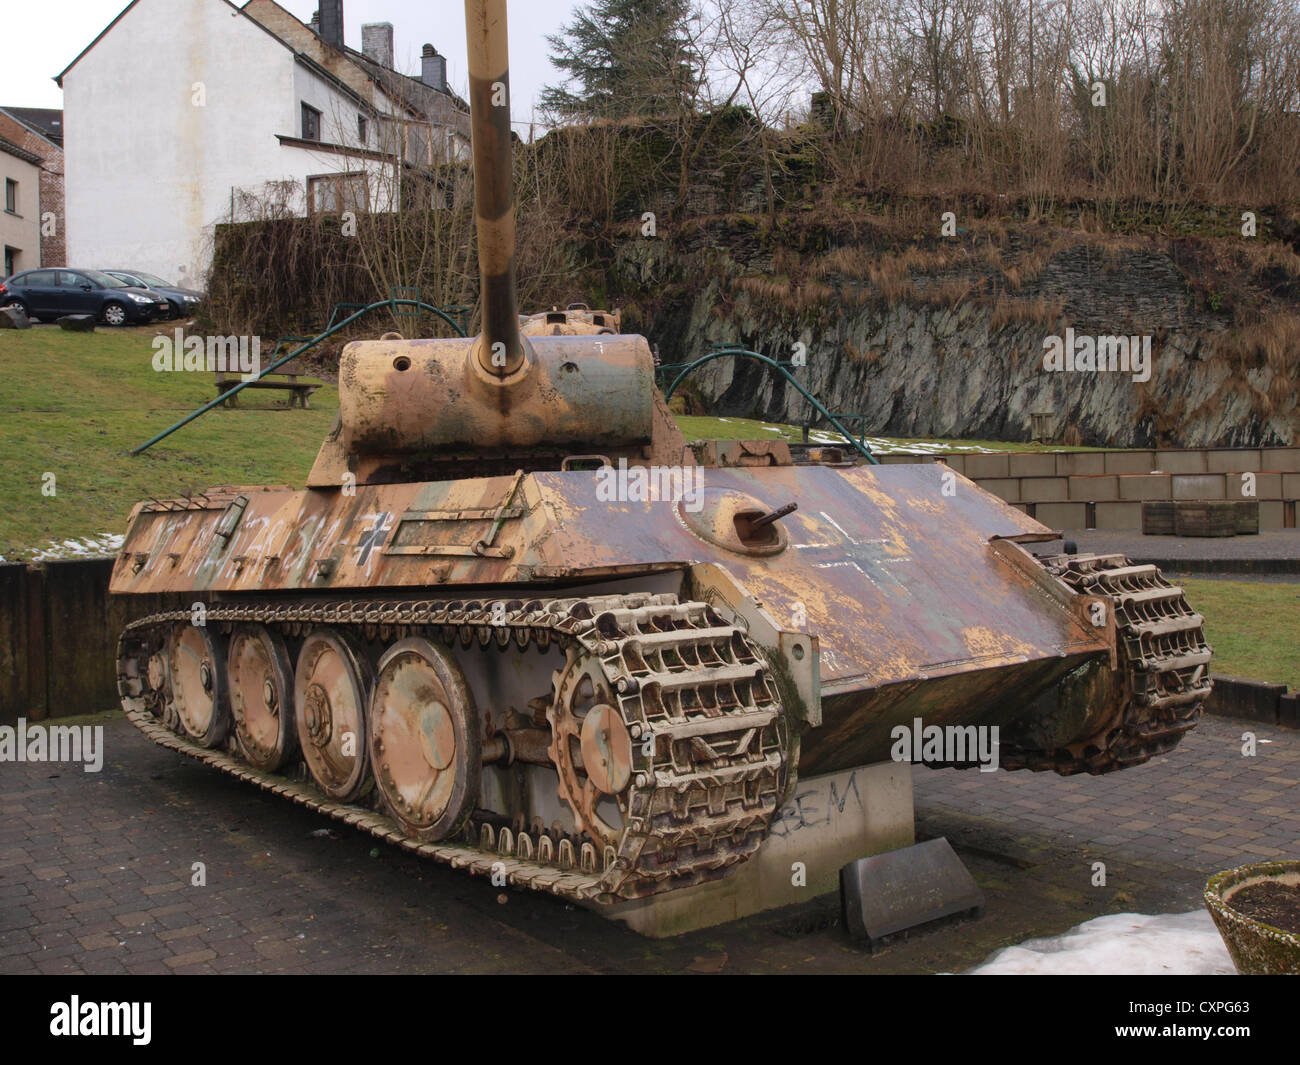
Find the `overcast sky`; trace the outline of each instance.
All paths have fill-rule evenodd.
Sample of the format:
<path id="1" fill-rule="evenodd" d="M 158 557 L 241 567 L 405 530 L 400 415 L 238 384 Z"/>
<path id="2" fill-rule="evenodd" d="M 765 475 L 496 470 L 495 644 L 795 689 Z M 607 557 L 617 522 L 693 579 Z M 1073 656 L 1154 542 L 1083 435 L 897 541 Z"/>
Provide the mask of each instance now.
<path id="1" fill-rule="evenodd" d="M 62 108 L 62 92 L 52 81 L 128 4 L 123 0 L 0 0 L 0 106 Z M 346 44 L 360 50 L 362 23 L 387 22 L 394 24 L 396 67 L 404 73 L 419 74 L 422 44 L 431 42 L 448 60 L 448 80 L 463 96 L 467 88 L 463 0 L 344 0 Z M 558 80 L 544 38 L 568 22 L 576 0 L 515 0 L 509 7 L 513 118 L 526 126 L 533 105 L 543 85 Z M 317 0 L 278 0 L 282 5 L 305 23 L 318 8 Z M 159 5 L 164 10 L 175 0 Z"/>

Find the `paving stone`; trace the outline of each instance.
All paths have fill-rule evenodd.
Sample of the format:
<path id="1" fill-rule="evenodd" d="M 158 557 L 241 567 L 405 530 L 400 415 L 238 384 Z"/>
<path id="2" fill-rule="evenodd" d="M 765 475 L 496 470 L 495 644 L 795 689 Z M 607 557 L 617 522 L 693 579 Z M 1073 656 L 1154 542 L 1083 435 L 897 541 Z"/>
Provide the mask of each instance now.
<path id="1" fill-rule="evenodd" d="M 119 942 L 116 937 L 105 933 L 97 933 L 78 937 L 78 942 L 85 951 L 91 951 L 117 947 Z"/>
<path id="2" fill-rule="evenodd" d="M 211 961 L 217 957 L 216 951 L 209 949 L 201 949 L 179 955 L 175 955 L 165 960 L 166 967 L 174 970 L 196 965 L 203 962 Z"/>
<path id="3" fill-rule="evenodd" d="M 1207 718 L 1175 751 L 1140 768 L 1093 778 L 1022 772 L 988 774 L 919 770 L 914 775 L 919 826 L 927 836 L 947 836 L 986 891 L 986 917 L 955 936 L 941 931 L 913 936 L 872 956 L 849 951 L 828 917 L 816 932 L 789 937 L 789 911 L 667 941 L 642 940 L 600 918 L 551 898 L 512 893 L 504 907 L 490 885 L 373 840 L 361 831 L 336 824 L 341 839 L 325 843 L 309 835 L 324 824 L 321 817 L 154 746 L 117 715 L 103 719 L 114 756 L 97 779 L 67 774 L 52 779 L 19 762 L 0 773 L 0 912 L 13 927 L 0 930 L 0 973 L 429 972 L 685 971 L 699 954 L 726 950 L 729 971 L 961 971 L 999 946 L 1062 931 L 1087 917 L 1127 909 L 1172 913 L 1196 908 L 1209 873 L 1243 861 L 1295 854 L 1300 836 L 1300 733 L 1271 729 L 1257 759 L 1240 757 L 1241 722 Z M 207 862 L 208 887 L 190 888 L 191 862 Z M 1090 887 L 1092 862 L 1107 865 L 1107 887 Z M 796 910 L 834 915 L 833 895 Z"/>

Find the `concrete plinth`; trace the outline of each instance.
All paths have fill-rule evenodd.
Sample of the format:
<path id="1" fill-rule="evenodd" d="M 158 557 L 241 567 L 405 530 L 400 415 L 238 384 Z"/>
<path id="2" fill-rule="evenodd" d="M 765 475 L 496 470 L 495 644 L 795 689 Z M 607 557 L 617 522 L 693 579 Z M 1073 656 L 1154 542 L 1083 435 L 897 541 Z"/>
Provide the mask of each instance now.
<path id="1" fill-rule="evenodd" d="M 766 910 L 802 902 L 839 889 L 839 870 L 850 861 L 914 843 L 913 771 L 909 764 L 886 762 L 799 781 L 793 799 L 779 812 L 760 851 L 724 879 L 631 902 L 595 907 L 602 916 L 622 922 L 641 935 L 662 938 L 718 925 Z"/>

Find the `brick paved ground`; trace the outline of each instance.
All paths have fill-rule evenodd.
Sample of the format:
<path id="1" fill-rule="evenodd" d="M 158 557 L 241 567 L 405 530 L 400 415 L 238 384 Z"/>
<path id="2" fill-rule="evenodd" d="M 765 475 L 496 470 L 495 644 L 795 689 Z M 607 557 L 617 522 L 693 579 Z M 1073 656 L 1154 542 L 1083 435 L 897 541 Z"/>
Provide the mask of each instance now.
<path id="1" fill-rule="evenodd" d="M 844 943 L 833 897 L 675 940 L 651 942 L 550 898 L 511 893 L 503 905 L 488 883 L 423 862 L 151 744 L 116 713 L 93 720 L 106 725 L 107 758 L 101 774 L 85 774 L 79 767 L 21 763 L 0 765 L 0 971 L 10 973 L 642 971 L 954 971 L 973 965 L 1001 946 L 1056 932 L 1107 911 L 1169 912 L 1193 909 L 1208 873 L 1252 858 L 1300 854 L 1300 734 L 1261 729 L 1258 758 L 1241 757 L 1241 723 L 1209 718 L 1172 755 L 1137 769 L 1102 778 L 916 770 L 918 825 L 922 836 L 948 835 L 989 896 L 986 917 L 914 935 L 871 957 Z M 207 886 L 191 886 L 192 862 L 206 864 Z M 1107 886 L 1090 886 L 1096 860 L 1107 866 Z"/>

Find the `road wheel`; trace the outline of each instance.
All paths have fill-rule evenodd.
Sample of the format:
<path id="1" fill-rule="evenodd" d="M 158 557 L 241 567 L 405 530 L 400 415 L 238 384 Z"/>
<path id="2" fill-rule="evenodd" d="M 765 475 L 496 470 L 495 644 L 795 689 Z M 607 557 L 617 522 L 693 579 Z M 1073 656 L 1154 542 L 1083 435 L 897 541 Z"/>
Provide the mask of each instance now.
<path id="1" fill-rule="evenodd" d="M 28 308 L 24 301 L 17 299 L 11 299 L 2 305 L 7 308 L 15 308 L 21 311 L 28 318 L 32 317 Z"/>
<path id="2" fill-rule="evenodd" d="M 229 640 L 227 663 L 230 702 L 236 737 L 241 751 L 248 762 L 257 768 L 273 772 L 280 769 L 297 748 L 298 738 L 293 719 L 294 677 L 293 667 L 282 637 L 259 625 L 240 625 Z"/>
<path id="3" fill-rule="evenodd" d="M 459 667 L 447 651 L 423 638 L 408 638 L 393 645 L 381 658 L 369 708 L 369 730 L 373 773 L 388 810 L 410 836 L 431 841 L 443 840 L 462 828 L 479 798 L 481 767 L 480 724 L 472 697 Z"/>
<path id="4" fill-rule="evenodd" d="M 368 663 L 345 634 L 322 628 L 307 635 L 298 656 L 295 679 L 294 708 L 300 746 L 313 779 L 329 798 L 348 803 L 361 796 L 368 783 L 366 712 L 372 676 Z"/>
<path id="5" fill-rule="evenodd" d="M 113 326 L 121 326 L 127 323 L 127 312 L 125 306 L 116 302 L 109 302 L 103 309 L 101 317 L 104 323 Z"/>
<path id="6" fill-rule="evenodd" d="M 174 709 L 185 732 L 205 748 L 213 748 L 221 744 L 229 733 L 230 713 L 225 669 L 226 651 L 222 638 L 206 628 L 187 624 L 177 626 L 172 632 L 167 672 L 170 676 Z"/>

